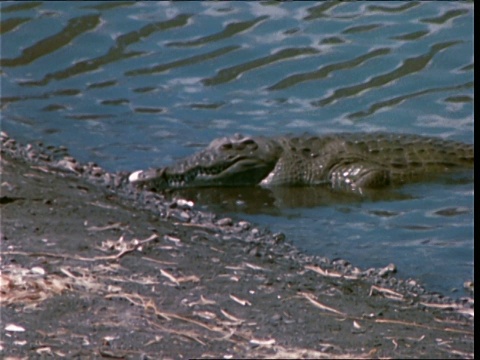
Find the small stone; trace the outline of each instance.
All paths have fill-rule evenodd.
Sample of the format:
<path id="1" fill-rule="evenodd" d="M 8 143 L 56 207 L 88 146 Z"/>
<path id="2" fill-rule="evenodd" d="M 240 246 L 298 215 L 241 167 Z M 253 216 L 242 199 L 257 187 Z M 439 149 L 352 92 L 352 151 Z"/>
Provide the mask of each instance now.
<path id="1" fill-rule="evenodd" d="M 396 272 L 397 271 L 396 266 L 392 263 L 390 263 L 390 264 L 380 270 L 378 275 L 382 277 L 386 277 L 388 275 Z"/>
<path id="2" fill-rule="evenodd" d="M 275 242 L 275 244 L 277 244 L 281 243 L 285 241 L 285 235 L 282 233 L 276 233 L 272 235 L 273 238 Z"/>
<path id="3" fill-rule="evenodd" d="M 415 280 L 411 279 L 407 281 L 407 284 L 410 286 L 417 286 L 417 282 Z"/>
<path id="4" fill-rule="evenodd" d="M 232 219 L 227 217 L 225 218 L 223 218 L 217 221 L 216 224 L 220 226 L 231 226 L 233 223 Z"/>
<path id="5" fill-rule="evenodd" d="M 274 314 L 270 319 L 270 323 L 274 324 L 278 324 L 282 319 L 282 316 L 279 314 Z"/>
<path id="6" fill-rule="evenodd" d="M 122 182 L 122 178 L 119 176 L 115 176 L 114 179 L 114 185 L 116 188 L 120 187 L 120 186 Z"/>
<path id="7" fill-rule="evenodd" d="M 249 222 L 245 221 L 240 221 L 238 224 L 242 229 L 247 230 L 250 228 L 251 224 Z"/>
<path id="8" fill-rule="evenodd" d="M 93 176 L 98 177 L 102 175 L 103 171 L 104 170 L 100 167 L 96 166 L 94 166 L 91 171 Z"/>
<path id="9" fill-rule="evenodd" d="M 175 202 L 178 207 L 182 209 L 191 209 L 194 205 L 194 203 L 195 202 L 184 199 L 177 199 Z"/>
<path id="10" fill-rule="evenodd" d="M 24 332 L 25 330 L 26 329 L 18 325 L 14 324 L 8 324 L 5 326 L 5 330 L 7 331 L 14 332 Z"/>
<path id="11" fill-rule="evenodd" d="M 345 267 L 351 264 L 346 260 L 344 259 L 334 259 L 333 262 L 334 265 L 339 265 L 343 267 Z"/>
<path id="12" fill-rule="evenodd" d="M 185 211 L 183 211 L 180 213 L 180 217 L 184 220 L 187 221 L 191 219 L 191 217 L 189 213 Z"/>
<path id="13" fill-rule="evenodd" d="M 57 162 L 56 166 L 61 168 L 69 170 L 73 172 L 77 172 L 77 164 L 64 158 L 64 159 L 61 160 Z"/>
<path id="14" fill-rule="evenodd" d="M 38 267 L 35 267 L 31 268 L 31 272 L 38 275 L 45 275 L 45 270 L 43 268 L 36 266 Z"/>

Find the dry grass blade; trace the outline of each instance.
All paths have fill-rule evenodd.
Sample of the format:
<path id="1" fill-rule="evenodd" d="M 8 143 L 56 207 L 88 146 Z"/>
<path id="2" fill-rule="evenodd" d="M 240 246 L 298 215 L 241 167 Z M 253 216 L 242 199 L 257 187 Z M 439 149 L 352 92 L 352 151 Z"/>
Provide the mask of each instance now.
<path id="1" fill-rule="evenodd" d="M 196 301 L 191 302 L 187 304 L 190 308 L 191 307 L 195 305 L 212 305 L 216 304 L 216 301 L 212 300 L 210 300 L 206 298 L 202 295 L 200 295 L 200 299 Z"/>
<path id="2" fill-rule="evenodd" d="M 244 322 L 246 321 L 243 319 L 238 318 L 232 315 L 225 311 L 226 310 L 220 309 L 221 313 L 229 320 L 234 322 L 240 324 Z"/>
<path id="3" fill-rule="evenodd" d="M 187 282 L 199 282 L 200 278 L 195 275 L 186 276 L 180 277 L 176 277 L 171 274 L 168 272 L 162 269 L 160 269 L 160 274 L 163 276 L 168 278 L 169 280 L 177 285 L 180 285 L 180 283 Z"/>
<path id="4" fill-rule="evenodd" d="M 180 283 L 173 275 L 162 269 L 160 269 L 160 274 L 165 277 L 169 279 L 169 280 L 177 285 L 180 285 Z"/>
<path id="5" fill-rule="evenodd" d="M 276 344 L 273 348 L 274 348 L 276 352 L 275 354 L 269 354 L 266 356 L 270 359 L 302 359 L 306 358 L 317 359 L 369 359 L 373 357 L 377 351 L 377 349 L 373 349 L 367 353 L 349 353 L 335 354 L 331 352 L 325 352 L 312 349 L 304 348 L 287 348 Z"/>
<path id="6" fill-rule="evenodd" d="M 392 290 L 385 288 L 372 285 L 370 289 L 369 297 L 370 295 L 371 297 L 374 293 L 376 291 L 380 293 L 382 293 L 387 297 L 391 299 L 398 300 L 403 300 L 404 296 L 401 294 Z"/>
<path id="7" fill-rule="evenodd" d="M 247 300 L 241 299 L 235 296 L 230 294 L 229 297 L 234 301 L 243 306 L 251 306 L 252 304 Z"/>
<path id="8" fill-rule="evenodd" d="M 474 317 L 474 309 L 470 309 L 458 304 L 444 304 L 432 303 L 420 302 L 421 305 L 432 308 L 443 309 L 451 309 L 463 314 L 468 315 Z"/>
<path id="9" fill-rule="evenodd" d="M 265 271 L 265 269 L 259 266 L 245 262 L 245 266 L 249 268 L 254 270 Z"/>
<path id="10" fill-rule="evenodd" d="M 113 224 L 102 226 L 91 226 L 87 228 L 88 231 L 92 231 L 99 232 L 114 229 L 122 229 L 123 225 L 119 222 L 118 222 Z"/>
<path id="11" fill-rule="evenodd" d="M 157 264 L 164 265 L 175 265 L 176 263 L 177 262 L 168 261 L 164 261 L 156 259 L 151 258 L 146 256 L 143 256 L 142 259 L 144 259 L 148 261 L 153 262 Z"/>
<path id="12" fill-rule="evenodd" d="M 136 306 L 142 307 L 146 310 L 153 309 L 155 314 L 167 320 L 176 319 L 191 323 L 204 328 L 210 331 L 215 332 L 219 332 L 223 333 L 225 332 L 223 328 L 217 326 L 206 324 L 196 320 L 176 314 L 168 312 L 159 311 L 155 303 L 152 299 L 142 296 L 138 294 L 120 293 L 121 294 L 109 294 L 104 297 L 107 298 L 121 298 L 126 299 Z"/>
<path id="13" fill-rule="evenodd" d="M 351 280 L 355 280 L 359 278 L 358 276 L 352 275 L 347 275 L 335 272 L 331 272 L 327 270 L 325 270 L 318 266 L 308 265 L 307 265 L 303 267 L 305 268 L 305 269 L 313 271 L 325 277 L 338 278 L 342 278 Z"/>
<path id="14" fill-rule="evenodd" d="M 275 344 L 276 340 L 274 339 L 263 340 L 259 339 L 251 339 L 250 342 L 251 344 L 263 346 L 271 346 Z"/>
<path id="15" fill-rule="evenodd" d="M 124 293 L 117 294 L 108 294 L 104 297 L 107 299 L 118 298 L 125 299 L 132 303 L 132 304 L 137 306 L 142 307 L 146 310 L 150 309 L 150 308 L 154 310 L 155 315 L 159 316 L 168 321 L 172 321 L 171 320 L 170 316 L 166 313 L 158 310 L 154 301 L 148 298 L 142 296 L 138 294 Z"/>
<path id="16" fill-rule="evenodd" d="M 151 321 L 147 320 L 149 324 L 158 329 L 165 332 L 185 337 L 193 340 L 204 346 L 207 344 L 201 340 L 200 339 L 201 335 L 193 331 L 182 331 L 169 328 L 167 328 L 161 325 Z"/>
<path id="17" fill-rule="evenodd" d="M 449 332 L 461 333 L 473 336 L 474 335 L 473 331 L 469 331 L 467 330 L 450 328 L 446 327 L 447 328 L 441 328 L 433 326 L 426 325 L 413 322 L 404 321 L 391 319 L 375 319 L 374 321 L 377 323 L 383 323 L 394 324 L 403 325 L 422 328 L 433 330 Z"/>
<path id="18" fill-rule="evenodd" d="M 325 305 L 321 303 L 314 299 L 313 295 L 303 292 L 300 293 L 300 294 L 315 306 L 320 309 L 335 313 L 336 314 L 344 316 L 346 316 L 346 314 L 331 307 Z"/>
<path id="19" fill-rule="evenodd" d="M 63 277 L 56 274 L 44 274 L 40 275 L 32 269 L 26 269 L 18 266 L 4 268 L 3 272 L 0 276 L 0 304 L 15 304 L 19 303 L 26 304 L 34 304 L 45 300 L 51 297 L 62 293 L 66 291 L 72 291 L 76 287 L 80 287 L 84 289 L 96 291 L 104 287 L 96 281 L 95 278 L 89 275 L 85 275 L 77 276 L 65 268 L 61 268 L 60 271 L 67 276 Z M 77 270 L 82 273 L 82 268 Z"/>
<path id="20" fill-rule="evenodd" d="M 115 260 L 119 259 L 125 255 L 132 252 L 136 250 L 141 246 L 158 238 L 158 235 L 154 234 L 147 239 L 141 240 L 133 240 L 131 244 L 125 249 L 114 255 L 104 256 L 98 256 L 90 258 L 87 258 L 79 256 L 72 256 L 65 254 L 59 254 L 43 252 L 38 252 L 32 253 L 17 251 L 11 251 L 5 252 L 5 254 L 14 255 L 23 255 L 33 257 L 43 256 L 48 257 L 67 259 L 71 259 L 75 260 L 92 262 L 92 261 Z"/>

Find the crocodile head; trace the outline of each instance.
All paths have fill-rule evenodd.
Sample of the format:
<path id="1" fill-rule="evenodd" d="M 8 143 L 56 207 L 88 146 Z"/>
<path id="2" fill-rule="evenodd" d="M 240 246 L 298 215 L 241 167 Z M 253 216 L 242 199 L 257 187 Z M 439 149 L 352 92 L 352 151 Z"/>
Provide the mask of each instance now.
<path id="1" fill-rule="evenodd" d="M 233 186 L 254 185 L 260 183 L 274 168 L 282 152 L 282 148 L 275 140 L 262 137 L 248 137 L 237 134 L 232 137 L 227 137 L 213 140 L 207 148 L 171 166 L 159 169 L 152 169 L 144 171 L 136 171 L 129 176 L 129 181 L 153 189 L 217 186 Z"/>

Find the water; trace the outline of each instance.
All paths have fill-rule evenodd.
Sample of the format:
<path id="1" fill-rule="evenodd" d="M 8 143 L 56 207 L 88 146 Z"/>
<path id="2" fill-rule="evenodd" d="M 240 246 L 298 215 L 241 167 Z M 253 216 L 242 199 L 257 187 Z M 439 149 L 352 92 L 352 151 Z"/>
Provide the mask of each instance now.
<path id="1" fill-rule="evenodd" d="M 139 169 L 166 165 L 205 146 L 214 138 L 235 133 L 274 135 L 285 133 L 356 131 L 390 131 L 431 135 L 473 143 L 473 3 L 445 2 L 232 2 L 72 2 L 2 2 L 1 7 L 1 87 L 2 129 L 23 142 L 41 141 L 47 144 L 68 146 L 71 154 L 83 161 L 94 161 L 110 171 Z M 370 199 L 343 198 L 338 194 L 322 193 L 312 200 L 311 193 L 275 194 L 250 189 L 251 194 L 223 194 L 210 206 L 283 232 L 306 252 L 347 259 L 364 268 L 396 263 L 400 276 L 420 279 L 428 288 L 455 296 L 464 294 L 462 287 L 464 281 L 473 279 L 473 184 L 468 174 L 453 181 L 409 185 L 400 190 Z M 246 199 L 252 194 L 258 195 L 256 200 Z"/>

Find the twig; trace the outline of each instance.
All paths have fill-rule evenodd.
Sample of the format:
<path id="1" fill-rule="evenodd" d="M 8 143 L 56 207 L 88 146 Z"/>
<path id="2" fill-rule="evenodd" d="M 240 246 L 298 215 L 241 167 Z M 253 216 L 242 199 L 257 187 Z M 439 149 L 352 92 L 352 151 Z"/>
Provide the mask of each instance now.
<path id="1" fill-rule="evenodd" d="M 469 331 L 460 329 L 446 328 L 440 328 L 426 325 L 420 324 L 414 322 L 410 322 L 398 320 L 388 319 L 375 319 L 374 321 L 377 323 L 384 323 L 395 324 L 411 326 L 433 330 L 443 331 L 450 332 L 461 333 L 469 335 L 474 335 L 473 331 Z"/>
<path id="2" fill-rule="evenodd" d="M 309 301 L 315 306 L 323 310 L 329 311 L 343 316 L 346 316 L 346 314 L 335 309 L 320 303 L 314 299 L 312 295 L 304 292 L 301 292 L 300 295 L 301 295 Z"/>
<path id="3" fill-rule="evenodd" d="M 387 294 L 392 296 L 387 296 L 388 298 L 398 300 L 403 300 L 404 296 L 403 295 L 399 293 L 394 291 L 387 288 L 380 287 L 373 285 L 372 285 L 370 289 L 369 297 L 370 296 L 372 296 L 374 291 L 375 290 L 381 293 Z"/>
<path id="4" fill-rule="evenodd" d="M 145 244 L 158 238 L 158 235 L 154 234 L 149 237 L 149 238 L 142 240 L 130 247 L 121 251 L 115 255 L 103 256 L 97 256 L 92 258 L 88 258 L 79 256 L 73 256 L 65 254 L 59 254 L 43 252 L 36 252 L 32 253 L 17 251 L 10 251 L 4 252 L 4 254 L 13 255 L 21 255 L 38 257 L 41 256 L 52 257 L 57 258 L 70 259 L 82 261 L 93 261 L 110 260 L 114 260 L 119 259 L 125 255 L 136 250 L 140 246 Z"/>
<path id="5" fill-rule="evenodd" d="M 321 275 L 326 277 L 337 278 L 344 278 L 350 280 L 356 280 L 360 277 L 353 275 L 348 275 L 335 272 L 331 272 L 327 270 L 325 270 L 318 266 L 307 265 L 303 267 L 305 268 L 305 269 L 313 271 Z"/>

